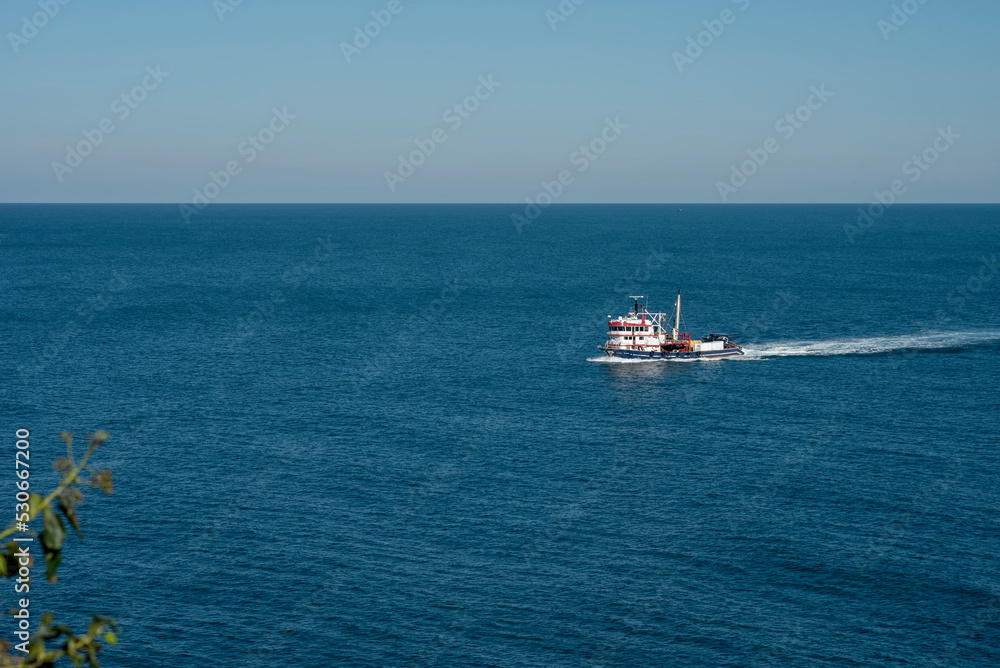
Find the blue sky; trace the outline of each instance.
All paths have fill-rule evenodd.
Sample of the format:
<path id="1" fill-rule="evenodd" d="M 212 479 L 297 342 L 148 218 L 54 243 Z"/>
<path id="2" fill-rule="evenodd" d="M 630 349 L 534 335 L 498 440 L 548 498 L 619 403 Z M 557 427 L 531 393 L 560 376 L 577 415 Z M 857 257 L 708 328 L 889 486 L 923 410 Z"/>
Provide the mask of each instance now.
<path id="1" fill-rule="evenodd" d="M 574 178 L 558 197 L 560 202 L 722 202 L 718 183 L 772 138 L 779 146 L 727 200 L 731 202 L 867 202 L 897 179 L 906 179 L 905 202 L 996 202 L 1000 175 L 1000 42 L 995 35 L 1000 3 L 983 0 L 908 0 L 919 9 L 885 39 L 877 21 L 892 19 L 893 1 L 713 0 L 586 0 L 553 29 L 547 12 L 559 12 L 560 0 L 398 0 L 401 11 L 348 63 L 341 49 L 389 0 L 342 2 L 245 0 L 220 18 L 214 0 L 144 3 L 104 0 L 6 0 L 0 10 L 0 92 L 0 202 L 185 202 L 230 163 L 237 166 L 214 202 L 522 202 L 568 169 Z M 910 157 L 932 147 L 940 129 L 960 136 L 914 183 L 902 171 Z M 385 176 L 439 128 L 447 139 L 390 190 Z M 775 129 L 777 121 L 806 103 L 814 85 L 832 93 L 788 139 Z M 66 145 L 77 146 L 107 118 L 115 127 L 72 171 L 59 170 L 55 162 L 68 166 Z M 251 162 L 245 140 L 268 127 L 275 108 L 295 116 Z M 443 113 L 471 96 L 490 75 L 500 84 L 454 129 Z M 579 148 L 599 139 L 609 117 L 628 127 L 580 172 Z M 728 9 L 721 34 L 700 36 L 706 47 L 679 71 L 674 57 Z M 140 92 L 126 119 L 114 103 L 144 81 L 156 87 Z M 41 11 L 39 2 L 59 9 L 34 34 L 23 21 Z M 147 66 L 168 74 L 158 83 L 147 76 Z"/>

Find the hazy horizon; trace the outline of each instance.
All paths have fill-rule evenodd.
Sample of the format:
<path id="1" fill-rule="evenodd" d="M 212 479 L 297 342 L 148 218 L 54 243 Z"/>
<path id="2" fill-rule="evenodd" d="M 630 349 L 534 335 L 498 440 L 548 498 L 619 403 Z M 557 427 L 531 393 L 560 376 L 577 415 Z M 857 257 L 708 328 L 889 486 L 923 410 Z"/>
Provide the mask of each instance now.
<path id="1" fill-rule="evenodd" d="M 984 2 L 848 2 L 808 6 L 788 1 L 722 0 L 701 4 L 575 0 L 484 4 L 387 0 L 328 6 L 187 0 L 160 7 L 108 1 L 15 0 L 0 9 L 6 113 L 0 123 L 5 160 L 0 171 L 0 203 L 194 203 L 200 198 L 217 203 L 407 204 L 489 203 L 522 205 L 547 193 L 556 203 L 663 204 L 733 203 L 854 204 L 869 202 L 897 185 L 896 203 L 996 204 L 1000 164 L 998 46 L 993 34 L 1000 6 Z"/>

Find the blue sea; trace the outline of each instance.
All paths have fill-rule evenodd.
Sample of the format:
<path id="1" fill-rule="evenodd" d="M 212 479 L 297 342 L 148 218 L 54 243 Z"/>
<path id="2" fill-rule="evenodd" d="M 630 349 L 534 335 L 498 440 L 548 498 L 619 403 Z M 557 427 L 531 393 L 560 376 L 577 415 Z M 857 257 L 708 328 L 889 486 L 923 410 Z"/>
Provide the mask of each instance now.
<path id="1" fill-rule="evenodd" d="M 46 491 L 57 483 L 49 462 L 65 453 L 58 433 L 111 432 L 92 461 L 115 472 L 113 495 L 87 489 L 81 510 L 83 541 L 69 535 L 57 584 L 46 583 L 37 564 L 30 603 L 34 621 L 46 608 L 81 631 L 91 612 L 112 616 L 122 624 L 120 644 L 103 654 L 106 667 L 251 666 L 1000 666 L 1000 273 L 1000 206 L 896 206 L 862 229 L 855 206 L 567 205 L 551 207 L 519 231 L 510 219 L 524 207 L 496 205 L 212 205 L 186 224 L 174 205 L 0 206 L 0 388 L 8 462 L 0 478 L 14 511 L 14 430 L 30 429 L 33 490 Z M 681 287 L 685 331 L 726 333 L 748 351 L 739 359 L 616 363 L 601 356 L 609 316 L 623 315 L 638 294 L 655 310 L 669 311 Z M 11 639 L 15 624 L 7 616 L 0 635 Z M 15 605 L 9 581 L 0 608 Z"/>

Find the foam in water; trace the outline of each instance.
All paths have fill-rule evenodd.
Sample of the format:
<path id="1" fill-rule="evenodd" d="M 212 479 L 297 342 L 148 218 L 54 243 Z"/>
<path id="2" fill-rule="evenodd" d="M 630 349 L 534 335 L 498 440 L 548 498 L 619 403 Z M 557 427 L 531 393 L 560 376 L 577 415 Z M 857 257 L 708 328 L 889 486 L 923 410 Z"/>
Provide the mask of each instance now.
<path id="1" fill-rule="evenodd" d="M 987 331 L 947 332 L 892 336 L 847 338 L 816 341 L 787 341 L 744 346 L 745 356 L 721 358 L 624 358 L 603 356 L 587 358 L 587 362 L 615 364 L 646 364 L 656 362 L 703 362 L 730 359 L 758 360 L 794 356 L 820 356 L 877 354 L 908 350 L 924 350 L 966 348 L 1000 341 L 1000 331 Z"/>
<path id="2" fill-rule="evenodd" d="M 694 357 L 688 358 L 631 358 L 611 357 L 605 356 L 589 358 L 585 361 L 596 363 L 621 364 L 644 364 L 668 362 L 677 363 L 710 362 L 733 358 L 712 357 L 706 358 L 698 358 Z"/>
<path id="3" fill-rule="evenodd" d="M 877 337 L 835 339 L 820 341 L 789 341 L 745 347 L 746 355 L 740 359 L 765 359 L 790 356 L 819 356 L 876 354 L 907 350 L 954 348 L 963 348 L 1000 341 L 1000 331 L 982 331 L 978 332 L 949 332 Z"/>

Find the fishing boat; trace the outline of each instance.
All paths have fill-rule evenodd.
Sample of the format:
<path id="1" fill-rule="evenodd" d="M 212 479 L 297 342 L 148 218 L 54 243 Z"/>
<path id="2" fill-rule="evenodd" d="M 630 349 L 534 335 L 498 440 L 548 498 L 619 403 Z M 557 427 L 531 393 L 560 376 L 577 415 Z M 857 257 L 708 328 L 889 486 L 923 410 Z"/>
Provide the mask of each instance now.
<path id="1" fill-rule="evenodd" d="M 743 349 L 731 341 L 726 334 L 709 334 L 699 340 L 693 340 L 689 334 L 681 331 L 681 290 L 678 291 L 674 314 L 649 312 L 645 304 L 640 304 L 644 296 L 630 296 L 634 301 L 633 309 L 627 316 L 615 318 L 608 316 L 609 339 L 604 346 L 598 346 L 607 356 L 617 358 L 660 359 L 716 358 L 744 355 Z M 672 327 L 668 321 L 668 315 L 675 315 Z"/>

